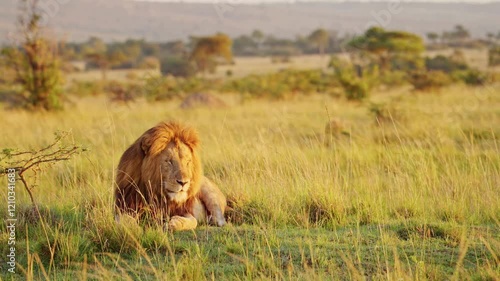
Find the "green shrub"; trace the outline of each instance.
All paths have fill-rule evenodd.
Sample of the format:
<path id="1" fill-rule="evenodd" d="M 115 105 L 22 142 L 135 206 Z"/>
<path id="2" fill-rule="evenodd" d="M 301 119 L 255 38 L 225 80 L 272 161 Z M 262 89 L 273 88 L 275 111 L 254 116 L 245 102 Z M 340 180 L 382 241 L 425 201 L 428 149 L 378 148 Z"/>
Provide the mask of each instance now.
<path id="1" fill-rule="evenodd" d="M 344 90 L 345 95 L 348 100 L 355 100 L 359 101 L 368 97 L 372 89 L 377 85 L 379 77 L 378 65 L 373 64 L 363 67 L 359 65 L 355 66 L 347 62 L 339 60 L 338 58 L 332 58 L 329 66 L 333 68 L 335 77 Z"/>
<path id="2" fill-rule="evenodd" d="M 166 75 L 170 75 L 182 77 L 189 77 L 193 76 L 196 72 L 194 65 L 185 58 L 181 57 L 166 57 L 160 61 L 160 69 L 162 74 Z"/>
<path id="3" fill-rule="evenodd" d="M 79 97 L 92 96 L 96 96 L 102 94 L 104 91 L 104 83 L 102 82 L 90 81 L 73 81 L 67 91 L 69 95 L 74 95 Z"/>
<path id="4" fill-rule="evenodd" d="M 281 72 L 264 75 L 251 75 L 238 79 L 233 80 L 226 83 L 221 87 L 221 91 L 226 92 L 236 92 L 256 98 L 267 97 L 275 99 L 282 99 L 291 94 L 299 94 L 322 93 L 329 91 L 332 87 L 336 87 L 336 81 L 332 75 L 323 73 L 321 70 L 286 70 Z"/>
<path id="5" fill-rule="evenodd" d="M 370 90 L 369 84 L 362 80 L 347 76 L 340 76 L 339 80 L 341 84 L 344 89 L 346 97 L 349 100 L 362 100 L 368 97 Z"/>
<path id="6" fill-rule="evenodd" d="M 472 86 L 479 86 L 484 85 L 489 82 L 489 77 L 487 73 L 474 69 L 471 69 L 463 71 L 458 71 L 454 73 L 453 72 L 453 77 L 457 80 L 462 81 L 466 84 Z"/>
<path id="7" fill-rule="evenodd" d="M 500 46 L 496 46 L 496 47 L 491 48 L 488 53 L 488 62 L 489 66 L 496 66 L 500 65 Z"/>
<path id="8" fill-rule="evenodd" d="M 393 103 L 383 104 L 385 103 L 376 104 L 378 103 L 371 103 L 368 109 L 370 113 L 374 118 L 375 124 L 379 125 L 383 125 L 384 123 L 388 123 L 392 124 L 397 123 L 401 123 L 407 120 L 407 116 Z"/>
<path id="9" fill-rule="evenodd" d="M 178 78 L 171 76 L 167 76 L 165 77 L 151 77 L 146 80 L 143 88 L 145 97 L 150 101 L 170 100 L 188 94 L 196 92 L 209 90 L 213 88 L 218 84 L 213 81 L 195 77 L 189 78 Z"/>
<path id="10" fill-rule="evenodd" d="M 392 72 L 401 73 L 405 73 L 416 70 L 421 69 L 425 66 L 425 60 L 421 57 L 414 54 L 399 54 L 397 55 L 393 55 L 390 59 L 391 68 Z"/>
<path id="11" fill-rule="evenodd" d="M 467 70 L 468 68 L 467 64 L 465 62 L 459 61 L 455 59 L 441 55 L 439 55 L 433 58 L 426 58 L 425 63 L 426 69 L 428 70 L 437 71 L 441 71 L 447 73 L 449 73 L 460 70 Z"/>
<path id="12" fill-rule="evenodd" d="M 408 83 L 408 73 L 403 71 L 389 71 L 391 72 L 386 72 L 382 75 L 380 77 L 380 83 L 389 87 L 396 87 L 401 86 L 407 83 Z"/>
<path id="13" fill-rule="evenodd" d="M 416 71 L 418 72 L 413 72 L 410 76 L 409 82 L 413 85 L 414 89 L 420 91 L 429 91 L 439 89 L 446 86 L 450 85 L 452 82 L 451 78 L 443 71 Z"/>

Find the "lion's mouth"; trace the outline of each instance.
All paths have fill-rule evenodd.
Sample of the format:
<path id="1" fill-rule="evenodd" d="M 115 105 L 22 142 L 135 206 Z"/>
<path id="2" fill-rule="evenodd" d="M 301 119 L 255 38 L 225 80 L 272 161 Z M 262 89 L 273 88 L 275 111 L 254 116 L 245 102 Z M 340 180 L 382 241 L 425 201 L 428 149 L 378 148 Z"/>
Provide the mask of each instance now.
<path id="1" fill-rule="evenodd" d="M 166 186 L 164 187 L 167 192 L 168 193 L 172 193 L 174 194 L 179 193 L 184 191 L 184 188 L 180 187 L 180 186 L 176 188 L 177 187 L 171 188 L 168 187 L 170 186 Z"/>

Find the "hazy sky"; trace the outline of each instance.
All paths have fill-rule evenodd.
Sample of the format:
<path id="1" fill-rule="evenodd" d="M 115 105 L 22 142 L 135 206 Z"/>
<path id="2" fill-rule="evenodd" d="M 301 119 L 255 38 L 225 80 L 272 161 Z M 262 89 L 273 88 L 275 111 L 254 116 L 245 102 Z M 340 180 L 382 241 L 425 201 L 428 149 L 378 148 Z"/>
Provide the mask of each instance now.
<path id="1" fill-rule="evenodd" d="M 278 2 L 284 3 L 311 2 L 367 2 L 389 2 L 387 1 L 396 2 L 431 2 L 435 3 L 446 2 L 471 3 L 483 3 L 500 2 L 500 0 L 399 0 L 401 1 L 395 0 L 339 0 L 134 0 L 137 1 L 164 2 L 184 2 L 207 3 L 220 3 L 243 4 L 271 3 Z"/>

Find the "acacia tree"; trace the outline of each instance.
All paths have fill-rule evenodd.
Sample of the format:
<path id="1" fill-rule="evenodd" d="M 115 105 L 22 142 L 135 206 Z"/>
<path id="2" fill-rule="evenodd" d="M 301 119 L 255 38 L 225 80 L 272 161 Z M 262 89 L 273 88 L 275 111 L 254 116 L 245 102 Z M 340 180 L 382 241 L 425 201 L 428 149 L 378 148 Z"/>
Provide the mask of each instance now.
<path id="1" fill-rule="evenodd" d="M 264 40 L 265 36 L 263 32 L 257 29 L 252 32 L 251 37 L 257 46 L 257 49 L 261 50 L 260 49 Z"/>
<path id="2" fill-rule="evenodd" d="M 213 36 L 192 38 L 194 41 L 194 47 L 189 57 L 189 60 L 195 63 L 197 67 L 197 70 L 203 73 L 207 71 L 214 72 L 217 64 L 217 60 L 222 58 L 227 62 L 232 62 L 232 41 L 227 35 L 220 33 Z"/>
<path id="3" fill-rule="evenodd" d="M 111 65 L 110 56 L 108 52 L 108 48 L 106 44 L 105 44 L 103 40 L 97 37 L 90 37 L 85 44 L 82 52 L 86 60 L 92 64 L 100 69 L 101 73 L 101 79 L 104 81 L 107 77 L 107 72 Z"/>
<path id="4" fill-rule="evenodd" d="M 309 41 L 318 47 L 319 53 L 322 56 L 324 53 L 326 47 L 327 47 L 329 40 L 329 32 L 324 29 L 318 29 L 314 31 L 308 36 Z"/>
<path id="5" fill-rule="evenodd" d="M 366 31 L 363 35 L 353 38 L 348 44 L 350 47 L 370 56 L 378 63 L 382 72 L 390 70 L 390 63 L 393 58 L 405 58 L 405 60 L 412 60 L 416 63 L 416 61 L 424 50 L 424 46 L 422 38 L 417 35 L 411 33 L 400 31 L 387 31 L 379 27 L 372 27 Z"/>
<path id="6" fill-rule="evenodd" d="M 438 40 L 439 36 L 437 33 L 434 32 L 430 32 L 426 34 L 427 37 L 430 42 L 434 45 L 437 43 L 437 38 Z"/>
<path id="7" fill-rule="evenodd" d="M 57 51 L 57 44 L 47 39 L 44 34 L 44 30 L 41 25 L 42 16 L 38 6 L 38 0 L 20 0 L 21 10 L 18 20 L 18 30 L 21 35 L 20 44 L 2 49 L 2 54 L 8 66 L 15 71 L 15 81 L 20 84 L 27 95 L 23 95 L 23 99 L 26 105 L 30 108 L 49 110 L 62 109 L 61 93 L 62 79 L 59 67 L 59 57 Z"/>

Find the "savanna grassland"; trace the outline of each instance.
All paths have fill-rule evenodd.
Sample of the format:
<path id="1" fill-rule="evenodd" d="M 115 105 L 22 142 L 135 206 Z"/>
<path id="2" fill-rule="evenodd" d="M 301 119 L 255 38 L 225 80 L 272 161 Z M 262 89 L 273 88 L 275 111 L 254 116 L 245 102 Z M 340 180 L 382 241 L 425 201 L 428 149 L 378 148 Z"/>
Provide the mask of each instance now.
<path id="1" fill-rule="evenodd" d="M 5 224 L 1 224 L 1 280 L 235 280 L 264 279 L 319 280 L 498 280 L 500 276 L 500 88 L 496 86 L 480 87 L 453 86 L 438 93 L 413 93 L 405 88 L 377 92 L 366 102 L 351 102 L 322 95 L 314 95 L 273 102 L 257 100 L 240 103 L 235 97 L 221 96 L 231 105 L 225 108 L 180 110 L 178 101 L 150 103 L 141 100 L 127 105 L 111 104 L 103 97 L 85 97 L 62 112 L 42 113 L 3 109 L 0 142 L 1 148 L 36 149 L 52 143 L 56 131 L 71 131 L 71 137 L 64 142 L 85 146 L 88 150 L 65 162 L 61 162 L 40 172 L 33 193 L 44 219 L 39 221 L 21 184 L 17 184 L 16 274 L 6 273 L 7 233 Z M 223 228 L 200 226 L 194 231 L 175 233 L 164 232 L 160 227 L 143 227 L 132 220 L 116 224 L 113 215 L 113 179 L 120 155 L 140 134 L 160 121 L 173 119 L 183 121 L 197 128 L 202 140 L 202 158 L 205 174 L 216 182 L 231 201 L 232 210 L 226 213 L 231 224 Z M 341 120 L 340 134 L 325 135 L 325 125 L 331 120 Z M 6 199 L 6 180 L 0 194 Z M 1 208 L 0 215 L 6 217 L 7 208 Z"/>

